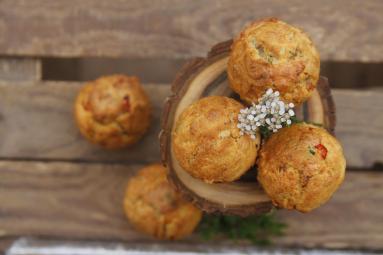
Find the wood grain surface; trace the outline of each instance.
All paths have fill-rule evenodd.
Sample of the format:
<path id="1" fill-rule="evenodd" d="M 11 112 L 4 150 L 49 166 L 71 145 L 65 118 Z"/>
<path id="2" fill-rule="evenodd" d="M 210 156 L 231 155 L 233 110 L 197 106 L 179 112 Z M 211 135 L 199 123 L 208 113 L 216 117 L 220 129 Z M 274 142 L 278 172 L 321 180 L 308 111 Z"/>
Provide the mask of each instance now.
<path id="1" fill-rule="evenodd" d="M 0 57 L 0 81 L 36 81 L 41 79 L 42 70 L 41 62 L 39 59 L 29 58 L 13 58 L 7 57 L 9 58 Z"/>
<path id="2" fill-rule="evenodd" d="M 133 240 L 137 238 L 144 238 L 130 227 L 123 214 L 122 202 L 126 181 L 143 165 L 132 165 L 64 163 L 22 162 L 12 162 L 0 161 L 0 233 L 2 237 L 21 235 L 32 235 L 68 238 L 113 239 Z"/>
<path id="3" fill-rule="evenodd" d="M 76 161 L 111 162 L 149 162 L 160 159 L 158 135 L 160 128 L 160 117 L 164 100 L 170 93 L 170 86 L 165 84 L 144 84 L 154 106 L 154 119 L 148 135 L 141 141 L 130 149 L 112 152 L 106 151 L 91 144 L 81 137 L 74 123 L 72 114 L 74 98 L 82 83 L 70 82 L 44 82 L 22 83 L 0 82 L 0 158 L 16 160 L 16 159 Z M 383 127 L 383 91 L 367 91 L 337 90 L 332 91 L 337 110 L 337 125 L 336 134 L 344 146 L 348 167 L 370 167 L 377 162 L 383 162 L 383 138 L 381 134 Z"/>
<path id="4" fill-rule="evenodd" d="M 373 90 L 369 91 L 353 90 L 333 90 L 333 95 L 337 110 L 337 119 L 336 134 L 342 143 L 346 155 L 347 165 L 360 168 L 373 166 L 375 162 L 383 163 L 383 90 Z"/>
<path id="5" fill-rule="evenodd" d="M 2 237 L 23 235 L 56 238 L 92 240 L 147 241 L 151 239 L 134 231 L 124 217 L 121 203 L 126 182 L 142 165 L 103 164 L 81 163 L 53 162 L 48 163 L 0 161 L 0 232 Z M 279 211 L 278 215 L 289 225 L 286 235 L 275 240 L 276 244 L 286 247 L 295 246 L 306 247 L 383 249 L 383 220 L 382 207 L 383 195 L 381 191 L 383 187 L 383 175 L 379 172 L 372 172 L 366 171 L 347 172 L 346 179 L 329 203 L 309 214 L 302 214 L 297 212 Z M 200 241 L 197 236 L 193 236 L 183 242 L 191 243 Z"/>
<path id="6" fill-rule="evenodd" d="M 275 16 L 300 27 L 309 33 L 320 50 L 322 60 L 369 61 L 383 61 L 383 15 L 383 2 L 379 0 L 360 1 L 356 0 L 331 0 L 315 1 L 293 0 L 288 2 L 276 0 L 265 1 L 259 0 L 214 0 L 207 2 L 203 0 L 189 1 L 166 0 L 160 1 L 143 0 L 135 1 L 128 0 L 112 1 L 72 0 L 60 1 L 38 0 L 31 1 L 15 0 L 2 0 L 0 4 L 0 54 L 3 55 L 79 57 L 83 56 L 140 57 L 158 57 L 175 58 L 195 56 L 204 56 L 206 51 L 215 43 L 231 38 L 252 20 L 270 16 Z"/>
<path id="7" fill-rule="evenodd" d="M 144 87 L 148 93 L 154 109 L 151 127 L 145 137 L 137 144 L 130 148 L 118 151 L 107 151 L 90 143 L 83 138 L 76 127 L 73 116 L 73 105 L 76 95 L 83 83 L 49 82 L 41 83 L 23 83 L 13 84 L 7 83 L 0 86 L 0 158 L 66 160 L 78 161 L 139 162 L 149 162 L 159 159 L 159 147 L 158 138 L 160 117 L 163 103 L 170 90 L 169 86 L 157 84 L 146 84 Z"/>

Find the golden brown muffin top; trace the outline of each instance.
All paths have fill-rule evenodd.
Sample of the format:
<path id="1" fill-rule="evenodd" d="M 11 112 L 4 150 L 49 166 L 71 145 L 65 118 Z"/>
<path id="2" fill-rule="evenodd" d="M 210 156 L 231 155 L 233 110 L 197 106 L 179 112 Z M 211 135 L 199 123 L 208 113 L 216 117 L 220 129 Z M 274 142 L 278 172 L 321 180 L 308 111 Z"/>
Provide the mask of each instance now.
<path id="1" fill-rule="evenodd" d="M 128 197 L 132 198 L 132 199 L 151 206 L 159 214 L 165 214 L 177 209 L 181 205 L 187 203 L 180 195 L 176 193 L 170 185 L 167 180 L 167 169 L 160 164 L 152 164 L 142 169 L 135 177 L 130 180 L 127 192 Z"/>
<path id="2" fill-rule="evenodd" d="M 124 200 L 125 213 L 132 223 L 140 230 L 161 239 L 179 239 L 191 234 L 194 229 L 198 224 L 202 216 L 202 212 L 191 203 L 187 201 L 178 193 L 173 189 L 167 179 L 167 169 L 159 164 L 152 164 L 140 170 L 137 175 L 129 180 Z"/>
<path id="3" fill-rule="evenodd" d="M 303 212 L 307 212 L 319 206 L 328 200 L 344 179 L 345 169 L 345 160 L 342 148 L 338 141 L 324 129 L 310 124 L 301 123 L 284 128 L 271 136 L 260 150 L 260 156 L 258 174 L 258 178 L 266 192 L 277 206 L 289 209 L 295 209 Z"/>
<path id="4" fill-rule="evenodd" d="M 249 102 L 256 102 L 268 88 L 280 91 L 282 99 L 287 102 L 291 102 L 298 104 L 306 100 L 314 89 L 319 78 L 320 61 L 318 53 L 310 38 L 301 30 L 275 18 L 269 18 L 254 22 L 244 29 L 234 41 L 228 67 L 229 80 L 233 89 L 245 100 Z"/>
<path id="5" fill-rule="evenodd" d="M 86 97 L 83 101 L 83 105 L 85 109 L 93 114 L 93 118 L 100 123 L 107 124 L 114 121 L 122 114 L 129 114 L 134 112 L 135 108 L 147 103 L 148 103 L 148 99 L 144 90 L 143 90 L 137 77 L 121 75 L 114 75 L 102 77 L 88 84 L 86 88 L 88 92 Z"/>
<path id="6" fill-rule="evenodd" d="M 239 128 L 237 127 L 239 110 L 243 108 L 242 104 L 230 98 L 219 96 L 210 96 L 199 100 L 188 107 L 180 116 L 176 123 L 173 135 L 173 148 L 177 159 L 182 167 L 193 176 L 208 182 L 221 182 L 232 181 L 238 178 L 255 163 L 258 148 L 260 141 L 260 135 L 254 140 L 246 135 L 241 137 Z"/>
<path id="7" fill-rule="evenodd" d="M 130 145 L 138 141 L 147 130 L 150 124 L 151 106 L 150 102 L 137 77 L 132 77 L 124 75 L 111 75 L 97 79 L 86 84 L 81 90 L 76 100 L 75 109 L 75 114 L 76 120 L 82 134 L 92 142 L 103 146 L 110 149 L 116 149 Z"/>

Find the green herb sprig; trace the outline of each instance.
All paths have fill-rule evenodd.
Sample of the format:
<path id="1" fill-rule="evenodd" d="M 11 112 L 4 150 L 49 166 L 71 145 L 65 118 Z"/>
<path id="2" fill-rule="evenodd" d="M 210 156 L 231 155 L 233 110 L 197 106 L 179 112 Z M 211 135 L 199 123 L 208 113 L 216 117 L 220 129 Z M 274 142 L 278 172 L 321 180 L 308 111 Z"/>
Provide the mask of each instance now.
<path id="1" fill-rule="evenodd" d="M 229 238 L 235 241 L 240 240 L 248 240 L 257 245 L 269 245 L 271 242 L 270 238 L 273 236 L 281 236 L 286 226 L 284 223 L 278 221 L 273 213 L 256 216 L 251 216 L 244 218 L 236 216 L 220 215 L 204 215 L 198 231 L 201 237 L 206 241 L 218 236 Z"/>

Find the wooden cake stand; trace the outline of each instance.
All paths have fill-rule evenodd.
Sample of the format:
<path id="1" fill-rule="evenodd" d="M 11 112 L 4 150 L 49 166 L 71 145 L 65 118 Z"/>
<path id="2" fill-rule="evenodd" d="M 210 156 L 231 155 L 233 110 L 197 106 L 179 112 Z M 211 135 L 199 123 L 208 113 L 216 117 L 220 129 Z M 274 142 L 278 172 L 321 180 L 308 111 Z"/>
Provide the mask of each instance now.
<path id="1" fill-rule="evenodd" d="M 243 178 L 231 183 L 224 183 L 208 184 L 191 176 L 181 168 L 172 150 L 172 132 L 178 117 L 189 105 L 201 98 L 211 95 L 220 95 L 240 99 L 229 87 L 226 70 L 232 40 L 216 44 L 208 54 L 206 58 L 195 58 L 186 63 L 178 73 L 172 85 L 172 94 L 167 100 L 163 109 L 162 128 L 160 135 L 161 154 L 163 163 L 169 168 L 169 180 L 177 190 L 203 210 L 210 213 L 215 212 L 245 216 L 252 214 L 266 213 L 272 209 L 272 203 L 255 179 L 256 171 L 250 181 Z M 298 119 L 313 123 L 321 124 L 332 133 L 335 127 L 335 108 L 327 78 L 320 77 L 317 87 L 310 99 L 295 109 L 296 114 Z"/>

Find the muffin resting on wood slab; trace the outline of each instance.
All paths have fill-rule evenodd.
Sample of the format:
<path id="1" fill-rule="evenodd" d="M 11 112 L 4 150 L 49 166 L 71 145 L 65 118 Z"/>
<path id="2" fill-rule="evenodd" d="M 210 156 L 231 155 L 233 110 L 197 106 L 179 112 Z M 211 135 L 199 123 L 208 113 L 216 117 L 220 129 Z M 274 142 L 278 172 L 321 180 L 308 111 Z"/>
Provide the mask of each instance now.
<path id="1" fill-rule="evenodd" d="M 75 107 L 75 115 L 78 126 L 82 134 L 91 142 L 102 146 L 109 149 L 116 149 L 128 146 L 138 141 L 146 132 L 150 124 L 151 106 L 148 98 L 137 77 L 131 77 L 123 75 L 112 75 L 100 78 L 85 85 L 81 90 L 76 100 Z"/>
<path id="2" fill-rule="evenodd" d="M 258 179 L 267 194 L 276 206 L 288 209 L 295 209 L 302 212 L 308 212 L 318 207 L 327 201 L 338 188 L 343 181 L 345 174 L 345 170 L 346 164 L 342 148 L 338 141 L 324 129 L 310 124 L 301 123 L 286 127 L 271 136 L 261 148 L 258 169 Z"/>
<path id="3" fill-rule="evenodd" d="M 269 88 L 280 92 L 282 98 L 285 102 L 299 104 L 307 100 L 315 88 L 319 78 L 320 62 L 319 54 L 309 37 L 302 31 L 275 18 L 269 18 L 254 22 L 242 31 L 239 36 L 235 39 L 231 49 L 230 57 L 228 63 L 228 77 L 231 88 L 241 96 L 241 98 L 248 102 L 256 102 L 265 92 Z"/>
<path id="4" fill-rule="evenodd" d="M 256 157 L 260 142 L 260 135 L 257 135 L 255 139 L 241 135 L 238 126 L 238 115 L 243 106 L 242 104 L 230 98 L 221 96 L 210 96 L 202 99 L 192 104 L 184 110 L 178 119 L 173 134 L 173 149 L 176 157 L 182 168 L 194 177 L 202 180 L 208 183 L 219 182 L 230 182 L 237 179 L 255 164 Z"/>
<path id="5" fill-rule="evenodd" d="M 152 236 L 162 239 L 180 239 L 192 233 L 200 221 L 203 213 L 191 203 L 183 199 L 180 194 L 175 192 L 167 180 L 167 169 L 159 164 L 153 164 L 141 169 L 136 176 L 131 179 L 128 184 L 124 200 L 124 208 L 126 216 L 137 229 Z"/>

